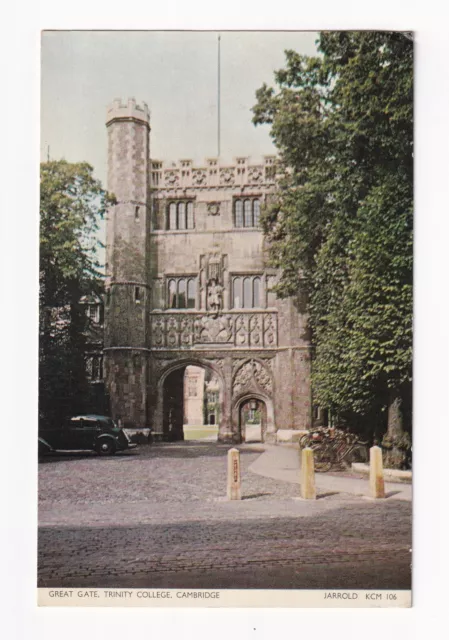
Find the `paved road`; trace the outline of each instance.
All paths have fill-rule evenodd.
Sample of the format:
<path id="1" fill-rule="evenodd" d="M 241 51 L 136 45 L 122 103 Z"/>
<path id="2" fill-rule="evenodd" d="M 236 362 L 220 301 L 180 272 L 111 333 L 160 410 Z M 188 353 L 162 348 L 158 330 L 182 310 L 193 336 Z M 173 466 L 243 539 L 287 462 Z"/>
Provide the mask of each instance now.
<path id="1" fill-rule="evenodd" d="M 359 496 L 331 493 L 314 502 L 298 500 L 298 485 L 251 473 L 250 469 L 262 451 L 241 447 L 243 501 L 225 502 L 226 458 L 228 446 L 193 442 L 149 447 L 110 458 L 91 456 L 62 456 L 46 459 L 39 466 L 39 586 L 83 587 L 274 588 L 410 588 L 411 509 L 407 501 L 370 501 Z"/>

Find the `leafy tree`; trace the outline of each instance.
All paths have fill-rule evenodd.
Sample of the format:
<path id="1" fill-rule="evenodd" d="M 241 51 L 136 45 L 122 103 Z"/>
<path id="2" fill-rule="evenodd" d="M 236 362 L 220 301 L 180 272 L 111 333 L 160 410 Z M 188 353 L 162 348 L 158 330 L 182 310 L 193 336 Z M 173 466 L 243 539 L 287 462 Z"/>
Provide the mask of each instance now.
<path id="1" fill-rule="evenodd" d="M 40 332 L 39 351 L 40 376 L 39 387 L 39 417 L 47 424 L 56 424 L 67 414 L 82 411 L 88 397 L 88 388 L 85 372 L 84 358 L 87 326 L 88 320 L 80 300 L 87 293 L 100 292 L 100 275 L 97 253 L 99 243 L 96 237 L 99 221 L 103 216 L 110 199 L 97 180 L 93 176 L 93 168 L 86 163 L 71 164 L 63 160 L 41 163 L 40 214 L 40 267 L 39 328 Z"/>
<path id="2" fill-rule="evenodd" d="M 393 447 L 389 462 L 400 465 L 404 456 L 397 448 L 408 444 L 403 433 L 405 408 L 405 426 L 408 430 L 411 422 L 412 314 L 413 104 L 413 44 L 405 34 L 384 32 L 324 32 L 318 38 L 318 57 L 302 56 L 293 51 L 286 51 L 286 68 L 275 73 L 276 89 L 264 85 L 256 94 L 257 102 L 253 109 L 255 124 L 268 123 L 280 156 L 280 182 L 275 201 L 263 214 L 263 227 L 269 241 L 272 261 L 283 273 L 278 290 L 280 296 L 297 295 L 300 289 L 307 290 L 314 349 L 313 386 L 316 400 L 350 425 L 363 423 L 373 431 L 385 430 L 388 415 L 388 430 L 385 443 Z"/>

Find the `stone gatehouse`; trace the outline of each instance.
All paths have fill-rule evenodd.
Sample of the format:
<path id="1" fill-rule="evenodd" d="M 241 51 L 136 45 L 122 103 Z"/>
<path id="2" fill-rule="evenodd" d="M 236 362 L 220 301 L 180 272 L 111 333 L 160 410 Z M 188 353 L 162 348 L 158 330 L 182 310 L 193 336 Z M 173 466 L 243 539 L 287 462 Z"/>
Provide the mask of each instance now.
<path id="1" fill-rule="evenodd" d="M 127 105 L 115 100 L 107 112 L 108 150 L 108 190 L 115 195 L 117 202 L 108 212 L 107 223 L 105 325 L 105 378 L 113 416 L 134 427 L 151 426 L 160 438 L 183 439 L 183 381 L 187 366 L 201 367 L 219 382 L 219 441 L 236 443 L 242 440 L 242 408 L 255 401 L 262 417 L 262 438 L 268 442 L 287 441 L 311 425 L 310 353 L 306 319 L 299 300 L 278 300 L 273 290 L 278 273 L 268 266 L 263 234 L 259 226 L 260 212 L 275 187 L 275 158 L 267 155 L 260 164 L 252 164 L 247 157 L 237 157 L 233 165 L 223 165 L 218 158 L 208 158 L 202 166 L 194 166 L 189 158 L 167 165 L 150 155 L 150 121 L 148 107 L 129 100 Z"/>

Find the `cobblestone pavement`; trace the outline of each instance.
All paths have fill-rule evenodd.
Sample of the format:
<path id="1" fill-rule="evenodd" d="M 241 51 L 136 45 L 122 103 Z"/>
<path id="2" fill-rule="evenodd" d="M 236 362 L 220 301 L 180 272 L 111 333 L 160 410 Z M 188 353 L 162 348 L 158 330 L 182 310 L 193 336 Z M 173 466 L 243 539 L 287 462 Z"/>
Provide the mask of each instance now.
<path id="1" fill-rule="evenodd" d="M 397 501 L 371 501 L 355 496 L 328 494 L 315 501 L 297 500 L 298 486 L 253 474 L 247 469 L 261 453 L 257 449 L 241 447 L 243 501 L 225 502 L 227 445 L 192 442 L 148 447 L 109 458 L 86 455 L 48 457 L 39 466 L 39 586 L 83 587 L 288 588 L 410 588 L 411 513 L 409 503 Z"/>

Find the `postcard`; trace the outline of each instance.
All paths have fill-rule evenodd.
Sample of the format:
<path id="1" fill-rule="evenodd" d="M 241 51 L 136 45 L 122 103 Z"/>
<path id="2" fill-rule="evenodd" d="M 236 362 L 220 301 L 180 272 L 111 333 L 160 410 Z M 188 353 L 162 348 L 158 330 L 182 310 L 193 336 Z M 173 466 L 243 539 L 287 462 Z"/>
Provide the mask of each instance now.
<path id="1" fill-rule="evenodd" d="M 413 208 L 413 33 L 395 31 L 221 31 L 43 31 L 42 38 L 39 348 L 38 604 L 46 607 L 411 607 Z"/>

